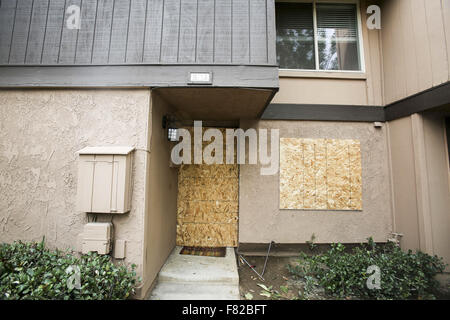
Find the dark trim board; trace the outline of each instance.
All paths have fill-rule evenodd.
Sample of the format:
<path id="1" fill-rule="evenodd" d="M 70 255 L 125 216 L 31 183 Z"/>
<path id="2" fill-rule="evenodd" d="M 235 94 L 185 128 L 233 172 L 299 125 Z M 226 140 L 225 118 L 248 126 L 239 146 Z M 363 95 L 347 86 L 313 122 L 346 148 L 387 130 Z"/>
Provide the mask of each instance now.
<path id="1" fill-rule="evenodd" d="M 422 112 L 450 104 L 450 81 L 398 101 L 392 103 L 386 106 L 338 105 L 302 104 L 270 104 L 266 109 L 261 118 L 263 120 L 303 120 L 326 121 L 357 122 L 379 122 L 390 121 L 411 115 L 415 113 Z"/>
<path id="2" fill-rule="evenodd" d="M 380 106 L 339 105 L 329 105 L 307 104 L 270 104 L 261 117 L 262 120 L 305 120 L 328 121 L 366 122 L 384 122 L 385 120 L 384 108 Z"/>
<path id="3" fill-rule="evenodd" d="M 446 105 L 446 104 L 450 104 L 450 81 L 434 87 L 388 105 L 385 109 L 386 120 L 389 121 L 404 117 L 416 113 L 425 111 Z"/>
<path id="4" fill-rule="evenodd" d="M 206 66 L 194 65 L 137 65 L 129 66 L 125 65 L 120 66 L 37 66 L 33 67 L 27 66 L 18 67 L 0 66 L 0 88 L 22 88 L 45 87 L 50 88 L 61 87 L 65 88 L 84 87 L 192 87 L 188 84 L 189 72 L 211 72 L 213 81 L 208 87 L 237 87 L 271 89 L 279 90 L 278 66 L 244 66 L 210 65 Z"/>

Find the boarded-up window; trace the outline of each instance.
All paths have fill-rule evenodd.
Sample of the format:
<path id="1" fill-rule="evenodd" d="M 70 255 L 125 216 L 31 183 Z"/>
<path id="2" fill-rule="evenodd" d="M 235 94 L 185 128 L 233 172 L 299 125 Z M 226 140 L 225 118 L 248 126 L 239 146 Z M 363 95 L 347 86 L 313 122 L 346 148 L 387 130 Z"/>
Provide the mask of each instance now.
<path id="1" fill-rule="evenodd" d="M 362 210 L 361 156 L 359 140 L 312 139 L 280 138 L 280 209 L 340 210 Z"/>

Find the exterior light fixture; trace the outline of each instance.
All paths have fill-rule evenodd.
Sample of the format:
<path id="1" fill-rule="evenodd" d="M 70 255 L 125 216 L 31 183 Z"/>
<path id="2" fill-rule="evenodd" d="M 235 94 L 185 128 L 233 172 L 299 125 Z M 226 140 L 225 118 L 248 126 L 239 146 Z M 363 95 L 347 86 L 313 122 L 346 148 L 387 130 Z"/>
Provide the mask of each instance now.
<path id="1" fill-rule="evenodd" d="M 177 128 L 173 128 L 169 127 L 168 130 L 168 140 L 172 142 L 176 142 L 179 141 L 178 130 Z"/>
<path id="2" fill-rule="evenodd" d="M 168 115 L 164 115 L 162 119 L 162 127 L 163 129 L 167 129 L 167 137 L 169 141 L 174 142 L 179 141 L 179 135 L 178 130 L 174 124 L 177 120 L 175 118 Z"/>

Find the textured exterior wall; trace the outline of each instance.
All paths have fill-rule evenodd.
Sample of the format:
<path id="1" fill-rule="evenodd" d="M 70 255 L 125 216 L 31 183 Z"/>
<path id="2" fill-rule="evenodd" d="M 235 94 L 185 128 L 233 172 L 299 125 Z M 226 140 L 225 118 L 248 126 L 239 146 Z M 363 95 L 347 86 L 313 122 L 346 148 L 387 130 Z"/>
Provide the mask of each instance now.
<path id="1" fill-rule="evenodd" d="M 142 271 L 143 257 L 143 237 L 145 173 L 146 152 L 140 151 L 147 147 L 147 130 L 150 94 L 150 90 L 2 90 L 0 97 L 0 242 L 10 242 L 16 240 L 41 240 L 44 235 L 49 247 L 68 248 L 75 249 L 78 235 L 87 221 L 86 213 L 76 211 L 77 173 L 77 151 L 87 146 L 133 146 L 140 149 L 134 152 L 133 171 L 132 210 L 127 214 L 114 216 L 115 238 L 127 240 L 125 262 L 137 264 L 139 273 Z M 111 221 L 111 215 L 99 215 L 98 221 Z"/>
<path id="2" fill-rule="evenodd" d="M 279 210 L 279 175 L 267 176 L 260 176 L 260 165 L 240 165 L 240 189 L 239 242 L 244 243 L 267 243 L 272 240 L 278 243 L 304 243 L 311 239 L 311 235 L 315 234 L 317 243 L 328 243 L 335 242 L 352 243 L 363 242 L 368 236 L 373 236 L 374 240 L 380 242 L 385 242 L 392 229 L 390 189 L 386 135 L 385 128 L 377 129 L 370 123 L 350 123 L 295 121 L 266 121 L 240 123 L 242 127 L 267 128 L 280 129 L 280 138 L 302 138 L 353 139 L 360 140 L 362 161 L 362 187 L 363 207 L 362 211 L 292 210 Z"/>

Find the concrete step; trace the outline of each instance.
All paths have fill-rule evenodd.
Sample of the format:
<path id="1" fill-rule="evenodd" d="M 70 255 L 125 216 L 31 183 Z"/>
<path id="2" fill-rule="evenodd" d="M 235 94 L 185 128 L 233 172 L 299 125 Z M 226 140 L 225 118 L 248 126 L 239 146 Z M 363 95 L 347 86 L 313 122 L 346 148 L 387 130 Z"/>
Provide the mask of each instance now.
<path id="1" fill-rule="evenodd" d="M 239 288 L 235 285 L 215 284 L 203 284 L 185 283 L 163 282 L 157 284 L 150 296 L 150 300 L 240 300 Z"/>
<path id="2" fill-rule="evenodd" d="M 239 279 L 234 248 L 227 248 L 226 257 L 211 257 L 184 255 L 180 255 L 181 247 L 176 247 L 169 257 L 159 273 L 156 285 L 148 299 L 155 300 L 240 300 L 239 289 Z"/>
<path id="3" fill-rule="evenodd" d="M 239 279 L 237 271 L 235 256 L 233 248 L 227 248 L 227 252 L 225 257 L 210 257 L 187 255 L 180 255 L 179 252 L 182 249 L 178 246 L 169 257 L 159 274 L 158 281 L 161 282 L 178 282 L 189 283 L 187 282 L 204 283 L 208 282 L 210 283 L 239 284 Z"/>

